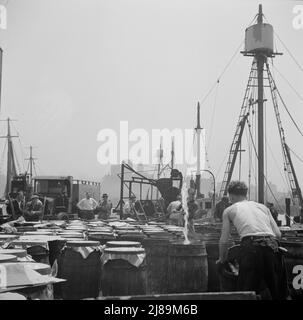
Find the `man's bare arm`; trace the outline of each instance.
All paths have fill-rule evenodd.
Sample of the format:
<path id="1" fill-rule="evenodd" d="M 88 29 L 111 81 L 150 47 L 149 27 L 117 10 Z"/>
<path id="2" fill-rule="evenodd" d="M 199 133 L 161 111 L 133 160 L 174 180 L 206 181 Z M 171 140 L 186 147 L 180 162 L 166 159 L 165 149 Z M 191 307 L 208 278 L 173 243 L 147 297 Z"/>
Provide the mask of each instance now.
<path id="1" fill-rule="evenodd" d="M 228 242 L 230 235 L 230 220 L 229 218 L 228 209 L 225 209 L 222 217 L 223 219 L 222 230 L 219 245 L 219 257 L 221 262 L 224 262 L 226 259 L 228 247 L 229 246 Z"/>

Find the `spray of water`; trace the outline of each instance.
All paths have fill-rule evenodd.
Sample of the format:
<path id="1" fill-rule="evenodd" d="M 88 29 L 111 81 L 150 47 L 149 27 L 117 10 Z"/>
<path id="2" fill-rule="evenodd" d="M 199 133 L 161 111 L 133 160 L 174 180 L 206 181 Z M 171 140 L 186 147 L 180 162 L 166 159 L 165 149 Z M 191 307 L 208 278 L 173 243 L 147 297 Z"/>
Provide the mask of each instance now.
<path id="1" fill-rule="evenodd" d="M 185 239 L 183 243 L 186 244 L 190 244 L 190 242 L 188 238 L 188 221 L 189 215 L 187 203 L 187 190 L 186 183 L 184 180 L 181 192 L 182 198 L 182 206 L 185 214 L 184 215 L 184 226 L 183 231 L 184 237 Z"/>

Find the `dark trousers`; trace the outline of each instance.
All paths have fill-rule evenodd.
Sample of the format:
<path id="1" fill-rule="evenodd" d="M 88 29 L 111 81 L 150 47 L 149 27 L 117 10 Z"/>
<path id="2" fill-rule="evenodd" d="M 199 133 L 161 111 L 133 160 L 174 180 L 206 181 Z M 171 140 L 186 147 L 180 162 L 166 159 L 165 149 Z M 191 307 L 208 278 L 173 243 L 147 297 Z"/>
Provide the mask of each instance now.
<path id="1" fill-rule="evenodd" d="M 264 299 L 283 300 L 287 298 L 288 294 L 287 282 L 285 265 L 283 255 L 278 251 L 274 251 L 271 247 L 262 245 L 256 245 L 253 241 L 249 240 L 241 243 L 241 247 L 239 259 L 239 275 L 237 283 L 237 289 L 240 291 L 254 291 Z"/>
<path id="2" fill-rule="evenodd" d="M 94 211 L 92 210 L 80 210 L 80 211 L 79 215 L 80 219 L 87 220 L 91 220 L 95 219 Z"/>

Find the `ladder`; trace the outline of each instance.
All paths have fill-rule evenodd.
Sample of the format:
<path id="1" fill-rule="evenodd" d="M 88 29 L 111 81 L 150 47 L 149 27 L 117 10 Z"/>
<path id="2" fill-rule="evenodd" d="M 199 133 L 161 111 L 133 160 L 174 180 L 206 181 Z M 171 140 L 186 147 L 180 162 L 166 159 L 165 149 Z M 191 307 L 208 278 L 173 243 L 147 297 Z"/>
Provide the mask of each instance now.
<path id="1" fill-rule="evenodd" d="M 298 198 L 301 206 L 303 205 L 302 195 L 296 175 L 294 169 L 291 158 L 288 145 L 287 146 L 281 119 L 278 105 L 277 92 L 278 90 L 269 68 L 269 64 L 267 62 L 266 65 L 268 76 L 271 93 L 274 109 L 280 136 L 281 143 L 283 154 L 284 166 L 284 170 L 287 174 L 291 190 L 293 204 L 295 198 Z"/>
<path id="2" fill-rule="evenodd" d="M 252 99 L 251 94 L 251 89 L 255 86 L 254 81 L 257 77 L 257 67 L 256 69 L 257 62 L 254 58 L 252 65 L 244 97 L 240 112 L 235 134 L 230 148 L 228 160 L 224 175 L 223 181 L 220 190 L 220 197 L 227 195 L 227 188 L 232 176 L 237 156 L 239 150 L 244 129 L 245 123 L 248 117 L 251 105 L 255 103 Z"/>

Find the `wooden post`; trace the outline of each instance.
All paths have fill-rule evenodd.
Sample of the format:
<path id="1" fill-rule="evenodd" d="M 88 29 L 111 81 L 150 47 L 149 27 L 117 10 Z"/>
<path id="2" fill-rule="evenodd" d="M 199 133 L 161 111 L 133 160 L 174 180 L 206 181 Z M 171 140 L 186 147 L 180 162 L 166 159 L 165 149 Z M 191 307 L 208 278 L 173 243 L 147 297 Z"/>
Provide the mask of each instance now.
<path id="1" fill-rule="evenodd" d="M 286 198 L 285 200 L 286 210 L 286 226 L 290 226 L 290 198 Z"/>

